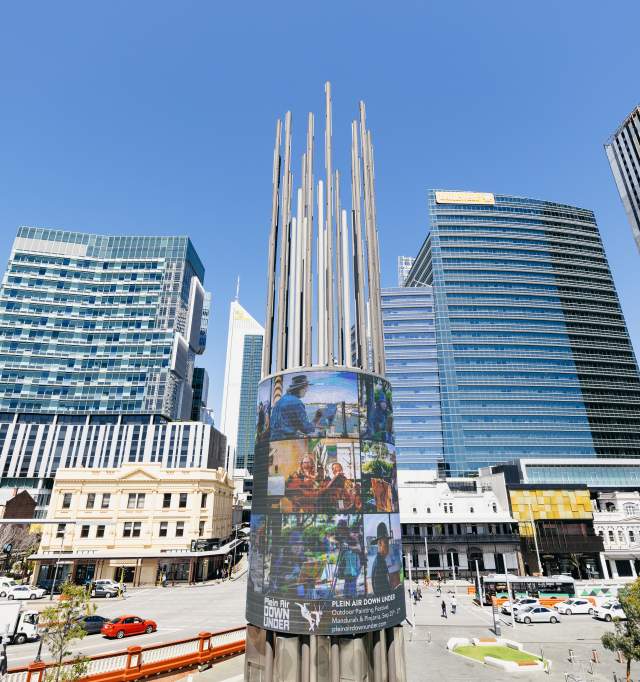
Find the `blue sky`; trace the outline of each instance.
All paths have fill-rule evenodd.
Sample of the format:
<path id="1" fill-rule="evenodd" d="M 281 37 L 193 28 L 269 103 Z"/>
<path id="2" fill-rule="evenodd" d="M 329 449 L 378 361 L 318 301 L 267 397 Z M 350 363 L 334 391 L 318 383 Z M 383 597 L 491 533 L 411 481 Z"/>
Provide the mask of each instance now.
<path id="1" fill-rule="evenodd" d="M 638 348 L 640 325 L 636 278 L 640 261 L 601 145 L 640 98 L 638 82 L 640 3 L 581 0 L 521 2 L 404 2 L 244 3 L 111 0 L 107 2 L 3 2 L 0 15 L 0 260 L 5 263 L 17 225 L 26 224 L 105 233 L 189 234 L 206 265 L 206 286 L 215 296 L 208 351 L 202 360 L 212 377 L 211 401 L 219 418 L 228 312 L 237 274 L 241 277 L 241 303 L 260 321 L 263 316 L 273 137 L 276 118 L 290 108 L 294 115 L 294 132 L 301 136 L 307 110 L 322 111 L 324 80 L 332 80 L 334 96 L 334 134 L 339 164 L 345 171 L 350 121 L 361 98 L 365 100 L 374 140 L 383 284 L 394 284 L 396 255 L 416 255 L 426 232 L 426 189 L 436 187 L 518 194 L 588 207 L 595 211 L 634 343 Z"/>

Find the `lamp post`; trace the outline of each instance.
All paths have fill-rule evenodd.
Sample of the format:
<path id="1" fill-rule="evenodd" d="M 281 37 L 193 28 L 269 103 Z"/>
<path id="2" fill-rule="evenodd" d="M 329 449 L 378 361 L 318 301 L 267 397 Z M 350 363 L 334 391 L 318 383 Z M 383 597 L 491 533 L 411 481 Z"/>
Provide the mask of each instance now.
<path id="1" fill-rule="evenodd" d="M 453 582 L 453 586 L 454 594 L 458 593 L 457 592 L 456 579 L 456 575 L 454 557 L 453 551 L 451 551 L 450 553 L 449 551 L 451 569 L 452 569 Z"/>
<path id="2" fill-rule="evenodd" d="M 411 557 L 409 554 L 405 554 L 405 560 L 407 567 L 409 575 L 410 595 L 410 601 L 412 616 L 412 627 L 415 627 L 415 606 L 413 597 L 413 593 L 412 570 Z"/>
<path id="3" fill-rule="evenodd" d="M 544 575 L 542 567 L 539 549 L 536 530 L 531 503 L 527 503 L 529 511 L 530 520 L 532 527 L 536 557 L 537 557 L 538 569 L 540 576 Z"/>
<path id="4" fill-rule="evenodd" d="M 233 559 L 229 567 L 228 577 L 228 581 L 232 580 L 231 579 L 232 572 L 233 568 L 235 565 L 236 554 L 237 542 L 237 536 L 238 528 L 236 524 L 235 529 L 234 540 L 233 555 Z"/>
<path id="5" fill-rule="evenodd" d="M 426 559 L 427 579 L 430 584 L 430 580 L 431 582 L 430 575 L 429 555 L 428 548 L 428 531 L 426 526 L 425 528 L 425 534 L 424 539 Z"/>

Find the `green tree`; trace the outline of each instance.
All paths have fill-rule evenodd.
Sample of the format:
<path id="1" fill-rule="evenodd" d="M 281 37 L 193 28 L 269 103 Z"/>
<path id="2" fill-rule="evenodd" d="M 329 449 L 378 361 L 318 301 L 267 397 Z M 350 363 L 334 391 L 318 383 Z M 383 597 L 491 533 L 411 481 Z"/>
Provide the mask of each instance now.
<path id="1" fill-rule="evenodd" d="M 620 651 L 626 659 L 626 681 L 631 682 L 631 662 L 640 660 L 640 578 L 631 585 L 619 591 L 618 599 L 627 618 L 625 622 L 615 617 L 614 622 L 615 631 L 604 634 L 601 639 L 604 647 L 611 651 Z"/>
<path id="2" fill-rule="evenodd" d="M 81 656 L 76 656 L 71 660 L 66 660 L 73 655 L 72 645 L 85 637 L 86 631 L 79 621 L 82 616 L 91 614 L 95 609 L 89 602 L 87 590 L 82 586 L 65 583 L 57 603 L 43 610 L 40 615 L 40 627 L 42 631 L 43 642 L 53 658 L 55 665 L 48 669 L 46 678 L 47 682 L 72 682 L 85 676 L 88 666 L 88 660 Z"/>

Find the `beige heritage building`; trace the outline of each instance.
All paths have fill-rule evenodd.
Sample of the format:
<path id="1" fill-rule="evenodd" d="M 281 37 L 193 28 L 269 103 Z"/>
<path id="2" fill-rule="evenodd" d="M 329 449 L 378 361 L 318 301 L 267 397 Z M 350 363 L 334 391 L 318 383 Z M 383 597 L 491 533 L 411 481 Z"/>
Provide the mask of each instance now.
<path id="1" fill-rule="evenodd" d="M 68 579 L 81 584 L 100 578 L 109 578 L 132 585 L 157 584 L 164 575 L 167 580 L 196 582 L 220 577 L 234 560 L 239 540 L 232 538 L 233 483 L 224 469 L 187 468 L 163 469 L 160 464 L 134 463 L 117 468 L 71 468 L 57 470 L 46 522 L 42 526 L 42 540 L 37 554 L 32 557 L 36 565 L 32 581 L 48 589 Z"/>

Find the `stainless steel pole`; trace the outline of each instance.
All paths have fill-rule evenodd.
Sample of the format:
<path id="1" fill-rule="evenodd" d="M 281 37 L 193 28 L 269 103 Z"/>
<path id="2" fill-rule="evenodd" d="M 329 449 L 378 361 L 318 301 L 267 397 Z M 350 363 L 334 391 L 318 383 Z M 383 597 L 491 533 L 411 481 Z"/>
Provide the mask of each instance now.
<path id="1" fill-rule="evenodd" d="M 278 118 L 276 126 L 276 137 L 273 156 L 272 183 L 272 202 L 271 225 L 269 242 L 267 297 L 264 345 L 262 363 L 262 377 L 267 376 L 271 372 L 274 316 L 276 260 L 279 214 L 280 170 L 281 159 L 280 155 L 281 137 L 281 122 Z"/>
<path id="2" fill-rule="evenodd" d="M 332 367 L 335 363 L 334 326 L 334 303 L 333 299 L 334 287 L 333 262 L 333 219 L 332 215 L 333 201 L 332 142 L 332 113 L 331 86 L 328 81 L 325 85 L 326 108 L 325 129 L 325 156 L 326 178 L 326 232 L 324 245 L 325 249 L 326 290 L 325 297 L 325 319 L 326 356 L 327 364 Z"/>

